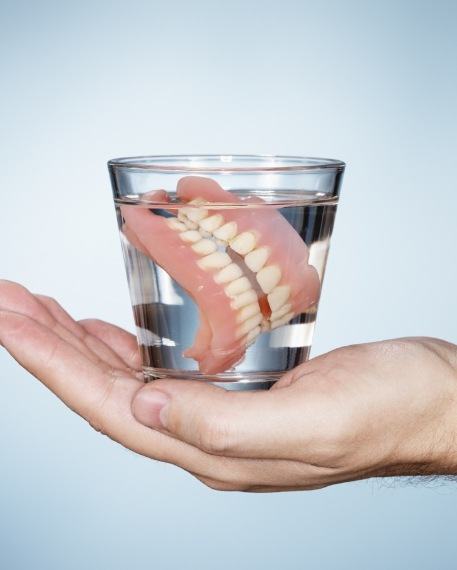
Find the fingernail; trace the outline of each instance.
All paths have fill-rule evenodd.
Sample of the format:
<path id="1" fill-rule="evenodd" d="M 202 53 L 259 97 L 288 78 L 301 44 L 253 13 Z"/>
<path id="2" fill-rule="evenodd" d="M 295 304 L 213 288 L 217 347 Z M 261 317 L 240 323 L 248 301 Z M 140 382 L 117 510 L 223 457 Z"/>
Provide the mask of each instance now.
<path id="1" fill-rule="evenodd" d="M 148 427 L 155 428 L 165 427 L 166 409 L 170 399 L 166 394 L 158 390 L 143 388 L 137 394 L 133 402 L 132 410 L 135 417 L 139 422 Z"/>

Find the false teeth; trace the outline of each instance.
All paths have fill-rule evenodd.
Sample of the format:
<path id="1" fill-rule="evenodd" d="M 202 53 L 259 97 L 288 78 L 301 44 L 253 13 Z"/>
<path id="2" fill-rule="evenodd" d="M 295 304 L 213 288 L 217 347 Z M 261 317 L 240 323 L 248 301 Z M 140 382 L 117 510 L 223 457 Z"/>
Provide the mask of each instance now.
<path id="1" fill-rule="evenodd" d="M 221 214 L 216 214 L 205 218 L 201 220 L 199 224 L 202 229 L 210 233 L 212 233 L 221 226 L 225 222 Z"/>
<path id="2" fill-rule="evenodd" d="M 201 236 L 199 232 L 195 230 L 187 230 L 179 234 L 179 237 L 184 241 L 190 243 L 194 243 L 200 240 Z"/>
<path id="3" fill-rule="evenodd" d="M 248 268 L 256 274 L 265 264 L 268 258 L 269 254 L 269 248 L 264 246 L 263 247 L 257 248 L 250 252 L 245 256 L 244 260 Z"/>
<path id="4" fill-rule="evenodd" d="M 272 330 L 286 324 L 293 318 L 294 314 L 293 312 L 290 312 L 281 318 L 271 322 L 271 328 Z"/>
<path id="5" fill-rule="evenodd" d="M 237 230 L 237 226 L 236 222 L 230 222 L 223 225 L 214 231 L 214 237 L 224 242 L 228 241 L 236 236 Z"/>
<path id="6" fill-rule="evenodd" d="M 187 230 L 187 226 L 176 218 L 172 217 L 167 219 L 167 223 L 171 229 L 172 229 L 176 231 L 185 231 Z"/>
<path id="7" fill-rule="evenodd" d="M 290 293 L 290 286 L 286 285 L 281 285 L 283 286 L 275 287 L 268 295 L 268 302 L 270 307 L 273 312 L 277 310 L 282 307 L 282 305 L 286 302 L 289 297 Z"/>
<path id="8" fill-rule="evenodd" d="M 273 311 L 270 316 L 270 320 L 273 321 L 278 320 L 289 312 L 290 312 L 292 305 L 290 304 L 286 304 L 276 311 Z"/>
<path id="9" fill-rule="evenodd" d="M 231 264 L 231 259 L 229 255 L 223 252 L 216 251 L 204 257 L 197 262 L 199 266 L 203 269 L 219 269 Z"/>
<path id="10" fill-rule="evenodd" d="M 268 266 L 263 268 L 257 273 L 256 278 L 263 292 L 267 294 L 271 292 L 276 286 L 279 282 L 281 278 L 281 272 L 278 266 Z"/>
<path id="11" fill-rule="evenodd" d="M 251 285 L 247 277 L 240 277 L 229 284 L 225 287 L 225 291 L 228 296 L 235 296 L 248 290 L 251 289 Z"/>
<path id="12" fill-rule="evenodd" d="M 224 268 L 214 276 L 215 283 L 222 284 L 227 283 L 232 281 L 244 275 L 240 267 L 234 263 L 232 263 Z"/>
<path id="13" fill-rule="evenodd" d="M 231 307 L 234 309 L 238 309 L 256 301 L 257 301 L 257 295 L 253 289 L 250 289 L 234 297 L 231 303 Z"/>
<path id="14" fill-rule="evenodd" d="M 258 303 L 257 301 L 255 302 L 250 304 L 243 307 L 238 313 L 237 317 L 237 321 L 241 323 L 245 321 L 249 318 L 259 313 L 260 313 L 260 308 Z"/>
<path id="15" fill-rule="evenodd" d="M 196 253 L 200 255 L 207 255 L 216 251 L 218 246 L 212 240 L 208 239 L 202 239 L 198 241 L 191 246 Z"/>
<path id="16" fill-rule="evenodd" d="M 230 247 L 237 253 L 241 255 L 245 255 L 255 248 L 256 243 L 256 239 L 255 235 L 251 232 L 243 232 L 233 239 L 230 243 Z"/>

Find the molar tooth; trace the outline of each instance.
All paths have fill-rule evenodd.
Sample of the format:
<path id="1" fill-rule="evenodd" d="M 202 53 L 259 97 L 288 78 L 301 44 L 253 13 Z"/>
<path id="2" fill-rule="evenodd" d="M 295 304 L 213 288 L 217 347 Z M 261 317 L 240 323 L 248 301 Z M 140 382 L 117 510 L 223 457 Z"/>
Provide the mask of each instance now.
<path id="1" fill-rule="evenodd" d="M 178 220 L 179 220 L 184 224 L 185 224 L 188 229 L 195 230 L 198 228 L 198 224 L 188 219 L 188 218 L 184 212 L 185 208 L 182 208 L 178 210 Z"/>
<path id="2" fill-rule="evenodd" d="M 183 217 L 179 218 L 184 225 L 185 223 L 186 228 L 190 230 L 197 230 L 198 228 L 198 224 L 190 220 L 185 216 L 181 216 Z"/>
<path id="3" fill-rule="evenodd" d="M 197 223 L 199 222 L 208 216 L 208 210 L 207 210 L 203 208 L 193 207 L 188 207 L 190 208 L 185 208 L 187 217 L 192 221 Z"/>
<path id="4" fill-rule="evenodd" d="M 187 230 L 187 226 L 176 218 L 172 217 L 167 219 L 167 223 L 170 228 L 176 231 L 185 231 Z"/>
<path id="5" fill-rule="evenodd" d="M 233 281 L 225 287 L 225 291 L 228 296 L 235 296 L 248 290 L 252 288 L 248 278 L 243 276 Z"/>
<path id="6" fill-rule="evenodd" d="M 260 333 L 261 332 L 261 328 L 262 327 L 258 326 L 251 330 L 250 330 L 246 337 L 246 343 L 247 345 L 251 344 Z"/>
<path id="7" fill-rule="evenodd" d="M 262 319 L 262 314 L 258 313 L 248 319 L 238 328 L 236 336 L 238 338 L 242 337 L 247 334 L 253 329 L 257 328 L 260 323 L 261 323 Z"/>
<path id="8" fill-rule="evenodd" d="M 237 322 L 241 323 L 245 321 L 249 318 L 257 314 L 258 313 L 260 313 L 260 309 L 259 305 L 257 301 L 243 307 L 238 313 L 237 318 Z"/>
<path id="9" fill-rule="evenodd" d="M 241 255 L 245 255 L 255 248 L 256 243 L 256 239 L 255 235 L 251 232 L 247 231 L 248 232 L 243 232 L 234 238 L 230 243 L 230 247 L 236 252 Z"/>
<path id="10" fill-rule="evenodd" d="M 290 311 L 292 305 L 289 303 L 284 305 L 279 309 L 277 310 L 272 312 L 270 316 L 270 320 L 273 321 L 279 319 L 285 315 Z"/>
<path id="11" fill-rule="evenodd" d="M 191 246 L 196 253 L 200 255 L 207 255 L 212 253 L 216 251 L 217 247 L 213 240 L 207 239 L 202 239 L 198 241 Z"/>
<path id="12" fill-rule="evenodd" d="M 289 297 L 290 293 L 290 286 L 286 285 L 282 285 L 274 288 L 268 296 L 268 301 L 271 311 L 273 312 L 279 309 L 286 302 Z"/>
<path id="13" fill-rule="evenodd" d="M 247 254 L 244 260 L 249 269 L 255 273 L 257 273 L 265 264 L 268 258 L 269 254 L 269 248 L 264 246 L 263 247 L 257 248 Z"/>
<path id="14" fill-rule="evenodd" d="M 224 242 L 228 241 L 236 236 L 237 226 L 236 222 L 231 222 L 226 223 L 214 231 L 214 236 L 218 239 Z"/>
<path id="15" fill-rule="evenodd" d="M 215 214 L 204 219 L 200 221 L 199 226 L 204 230 L 211 233 L 220 227 L 224 222 L 223 216 L 219 214 Z"/>
<path id="16" fill-rule="evenodd" d="M 195 230 L 186 230 L 188 231 L 180 232 L 179 237 L 184 241 L 190 243 L 194 243 L 200 240 L 201 240 L 201 236 L 199 232 Z"/>
<path id="17" fill-rule="evenodd" d="M 252 288 L 242 293 L 233 298 L 230 306 L 234 309 L 238 309 L 257 301 L 257 294 Z"/>
<path id="18" fill-rule="evenodd" d="M 222 284 L 227 283 L 239 278 L 243 275 L 243 273 L 240 267 L 233 262 L 225 267 L 214 276 L 215 283 Z"/>
<path id="19" fill-rule="evenodd" d="M 271 265 L 263 268 L 256 274 L 256 278 L 258 282 L 264 293 L 268 294 L 274 289 L 279 282 L 281 278 L 281 271 L 278 266 Z"/>
<path id="20" fill-rule="evenodd" d="M 271 328 L 272 330 L 286 324 L 293 318 L 294 314 L 293 312 L 290 312 L 281 318 L 271 322 Z"/>
<path id="21" fill-rule="evenodd" d="M 201 269 L 207 269 L 212 269 L 210 268 L 219 269 L 229 265 L 232 261 L 229 255 L 224 252 L 217 251 L 204 257 L 197 262 Z"/>

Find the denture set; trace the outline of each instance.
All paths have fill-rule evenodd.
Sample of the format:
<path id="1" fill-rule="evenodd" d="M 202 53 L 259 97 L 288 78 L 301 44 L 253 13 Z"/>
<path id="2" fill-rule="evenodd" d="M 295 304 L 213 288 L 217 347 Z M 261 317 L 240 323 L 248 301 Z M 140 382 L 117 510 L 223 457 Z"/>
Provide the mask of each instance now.
<path id="1" fill-rule="evenodd" d="M 151 258 L 185 289 L 199 306 L 200 324 L 192 346 L 183 354 L 198 361 L 200 371 L 207 374 L 222 373 L 242 359 L 247 348 L 261 332 L 271 330 L 289 323 L 292 318 L 316 305 L 319 297 L 320 283 L 317 271 L 308 263 L 309 251 L 304 241 L 278 210 L 258 198 L 242 199 L 223 189 L 210 178 L 187 176 L 179 181 L 177 191 L 178 198 L 187 205 L 179 209 L 177 217 L 165 218 L 143 208 L 123 206 L 121 210 L 124 219 L 123 232 L 133 245 Z M 164 191 L 159 191 L 147 197 L 155 203 L 165 204 L 170 200 Z"/>

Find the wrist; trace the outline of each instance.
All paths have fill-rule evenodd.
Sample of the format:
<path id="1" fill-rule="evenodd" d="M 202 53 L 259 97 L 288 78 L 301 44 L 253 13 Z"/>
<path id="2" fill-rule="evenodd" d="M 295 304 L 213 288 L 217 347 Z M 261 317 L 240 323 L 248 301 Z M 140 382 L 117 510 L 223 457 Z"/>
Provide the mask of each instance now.
<path id="1" fill-rule="evenodd" d="M 416 388 L 422 393 L 416 393 L 410 404 L 418 413 L 410 419 L 411 423 L 409 430 L 411 437 L 405 437 L 405 445 L 401 447 L 402 451 L 399 455 L 400 462 L 404 475 L 457 475 L 457 346 L 433 339 L 424 339 L 421 344 L 426 353 L 425 358 L 419 361 L 420 375 L 426 382 L 418 382 Z"/>

